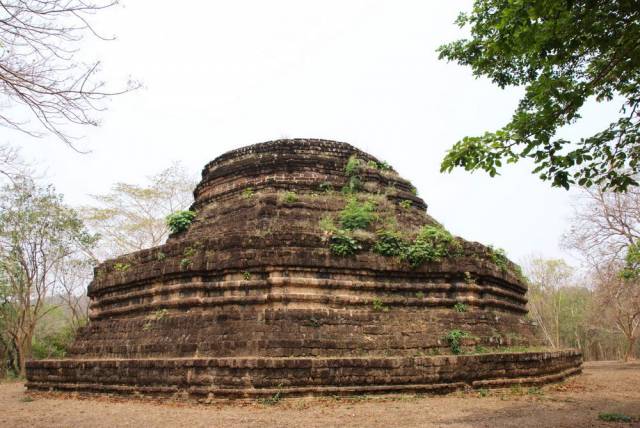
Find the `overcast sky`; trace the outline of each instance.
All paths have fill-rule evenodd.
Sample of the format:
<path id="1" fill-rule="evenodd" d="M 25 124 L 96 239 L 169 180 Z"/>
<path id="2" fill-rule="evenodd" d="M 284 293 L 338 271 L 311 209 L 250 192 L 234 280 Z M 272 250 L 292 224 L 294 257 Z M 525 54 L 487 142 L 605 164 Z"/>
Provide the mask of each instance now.
<path id="1" fill-rule="evenodd" d="M 456 235 L 504 248 L 515 261 L 533 253 L 553 257 L 566 257 L 558 242 L 568 226 L 573 193 L 554 188 L 530 174 L 531 165 L 523 163 L 504 170 L 502 176 L 491 178 L 482 173 L 439 174 L 439 164 L 447 149 L 464 135 L 474 135 L 499 128 L 508 121 L 522 90 L 501 90 L 486 79 L 474 79 L 469 68 L 437 60 L 436 46 L 465 35 L 453 22 L 460 11 L 471 8 L 471 1 L 438 2 L 412 1 L 206 1 L 186 0 L 170 3 L 145 0 L 127 0 L 123 7 L 98 14 L 93 21 L 102 34 L 118 36 L 116 41 L 87 43 L 85 56 L 101 60 L 104 80 L 125 83 L 129 75 L 144 82 L 144 89 L 112 99 L 98 129 L 86 130 L 82 147 L 92 151 L 80 156 L 52 137 L 34 140 L 3 130 L 4 140 L 23 146 L 23 155 L 46 169 L 47 177 L 72 205 L 87 202 L 87 194 L 105 192 L 116 181 L 137 183 L 179 160 L 197 175 L 208 161 L 230 149 L 279 138 L 308 137 L 345 141 L 393 165 L 402 176 L 412 181 L 429 206 L 429 212 Z M 580 122 L 562 134 L 575 139 L 603 127 L 616 111 L 597 105 L 588 105 Z"/>

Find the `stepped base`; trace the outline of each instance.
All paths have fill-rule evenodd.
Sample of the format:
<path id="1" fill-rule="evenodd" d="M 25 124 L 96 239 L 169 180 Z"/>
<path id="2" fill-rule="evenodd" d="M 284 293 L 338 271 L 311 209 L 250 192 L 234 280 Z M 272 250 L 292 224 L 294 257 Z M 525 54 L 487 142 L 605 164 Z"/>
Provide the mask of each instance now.
<path id="1" fill-rule="evenodd" d="M 28 381 L 26 385 L 29 390 L 161 396 L 201 399 L 206 398 L 245 398 L 277 395 L 344 395 L 386 393 L 445 393 L 463 389 L 507 387 L 513 385 L 531 386 L 557 382 L 581 372 L 582 357 L 579 351 L 567 351 L 422 357 L 312 358 L 263 358 L 257 357 L 213 358 L 119 359 L 78 359 L 29 361 L 28 366 Z"/>

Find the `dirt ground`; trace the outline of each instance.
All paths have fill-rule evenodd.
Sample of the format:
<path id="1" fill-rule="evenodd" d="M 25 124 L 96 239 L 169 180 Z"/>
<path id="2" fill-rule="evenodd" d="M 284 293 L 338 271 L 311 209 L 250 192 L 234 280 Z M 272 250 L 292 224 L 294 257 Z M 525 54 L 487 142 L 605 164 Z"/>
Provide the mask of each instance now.
<path id="1" fill-rule="evenodd" d="M 253 426 L 284 427 L 341 427 L 352 426 L 375 427 L 426 427 L 435 426 L 458 427 L 539 427 L 640 426 L 640 363 L 599 362 L 585 364 L 583 374 L 564 383 L 545 387 L 458 393 L 445 396 L 372 396 L 356 398 L 290 398 L 268 404 L 252 401 L 218 403 L 207 405 L 100 398 L 74 398 L 58 396 L 27 395 L 22 383 L 13 382 L 0 384 L 0 427 L 137 427 L 230 427 Z M 619 413 L 633 418 L 631 423 L 602 422 L 597 416 L 601 413 Z"/>

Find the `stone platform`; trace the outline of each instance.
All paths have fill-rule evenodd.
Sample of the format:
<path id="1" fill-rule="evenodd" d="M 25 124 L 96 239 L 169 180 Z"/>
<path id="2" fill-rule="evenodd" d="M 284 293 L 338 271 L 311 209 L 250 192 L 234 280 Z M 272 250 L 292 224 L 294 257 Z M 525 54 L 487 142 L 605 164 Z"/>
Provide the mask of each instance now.
<path id="1" fill-rule="evenodd" d="M 185 398 L 245 398 L 276 395 L 343 395 L 389 393 L 446 393 L 458 390 L 501 387 L 539 385 L 561 381 L 580 372 L 581 355 L 576 351 L 517 353 L 455 356 L 367 358 L 197 358 L 65 360 L 31 361 L 28 388 L 32 390 L 56 390 L 89 393 L 135 394 L 158 396 L 181 396 Z"/>

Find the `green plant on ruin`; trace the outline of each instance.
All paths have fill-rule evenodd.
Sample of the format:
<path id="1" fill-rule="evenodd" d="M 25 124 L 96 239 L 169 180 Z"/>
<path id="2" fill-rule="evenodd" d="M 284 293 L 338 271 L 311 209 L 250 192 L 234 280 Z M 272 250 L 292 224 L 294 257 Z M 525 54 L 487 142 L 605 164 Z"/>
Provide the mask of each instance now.
<path id="1" fill-rule="evenodd" d="M 243 279 L 246 280 L 250 280 L 252 276 L 252 274 L 248 271 L 244 271 L 242 275 L 243 275 Z"/>
<path id="2" fill-rule="evenodd" d="M 328 214 L 324 216 L 320 219 L 319 225 L 320 229 L 324 232 L 333 233 L 337 231 L 337 227 L 335 226 L 333 218 L 329 215 Z"/>
<path id="3" fill-rule="evenodd" d="M 373 309 L 374 311 L 383 312 L 388 312 L 389 310 L 388 306 L 384 305 L 384 303 L 378 298 L 374 298 L 372 302 Z"/>
<path id="4" fill-rule="evenodd" d="M 193 247 L 186 247 L 183 252 L 183 256 L 189 258 L 193 257 L 197 252 L 197 249 Z"/>
<path id="5" fill-rule="evenodd" d="M 462 352 L 461 345 L 463 339 L 469 337 L 469 333 L 458 329 L 455 329 L 448 332 L 445 338 L 449 346 L 452 353 L 456 355 L 460 354 Z"/>
<path id="6" fill-rule="evenodd" d="M 154 322 L 156 322 L 160 321 L 166 317 L 168 313 L 168 309 L 160 309 L 155 311 L 146 317 L 146 321 L 147 320 L 143 326 L 143 330 L 147 330 L 151 328 Z"/>
<path id="7" fill-rule="evenodd" d="M 259 398 L 257 401 L 261 404 L 269 406 L 277 405 L 282 399 L 282 392 L 279 390 L 276 393 L 271 396 L 262 398 Z M 280 383 L 276 388 L 280 389 L 283 387 L 282 383 Z"/>
<path id="8" fill-rule="evenodd" d="M 473 282 L 473 278 L 470 272 L 465 271 L 464 274 L 464 279 L 465 283 L 469 284 Z"/>
<path id="9" fill-rule="evenodd" d="M 158 251 L 156 254 L 156 260 L 158 261 L 162 261 L 166 258 L 166 254 L 161 251 Z"/>
<path id="10" fill-rule="evenodd" d="M 373 247 L 373 251 L 378 254 L 391 257 L 400 256 L 406 251 L 407 245 L 399 232 L 391 230 L 386 230 L 382 229 L 377 232 L 377 240 Z"/>
<path id="11" fill-rule="evenodd" d="M 319 187 L 321 191 L 325 193 L 329 193 L 333 191 L 334 189 L 332 184 L 328 182 L 322 182 Z"/>
<path id="12" fill-rule="evenodd" d="M 343 256 L 350 256 L 355 254 L 362 249 L 362 245 L 354 238 L 344 231 L 338 231 L 332 235 L 330 239 L 330 250 L 334 255 Z"/>
<path id="13" fill-rule="evenodd" d="M 436 356 L 441 355 L 441 350 L 435 347 L 431 347 L 433 348 L 429 348 L 428 354 L 431 356 Z"/>
<path id="14" fill-rule="evenodd" d="M 178 233 L 186 231 L 195 218 L 197 214 L 193 211 L 187 210 L 177 211 L 173 213 L 166 217 L 166 223 L 168 228 L 170 229 L 171 233 Z"/>
<path id="15" fill-rule="evenodd" d="M 299 199 L 296 193 L 291 191 L 289 191 L 285 193 L 283 197 L 283 201 L 287 203 L 294 203 L 298 201 Z"/>
<path id="16" fill-rule="evenodd" d="M 350 156 L 345 166 L 345 174 L 350 177 L 355 176 L 359 174 L 362 168 L 362 160 L 360 159 L 354 155 L 353 155 L 351 156 Z"/>
<path id="17" fill-rule="evenodd" d="M 461 313 L 466 312 L 467 310 L 467 305 L 461 302 L 457 302 L 453 307 L 456 312 Z"/>
<path id="18" fill-rule="evenodd" d="M 518 265 L 513 265 L 513 268 L 515 275 L 521 283 L 525 284 L 529 284 L 529 280 L 525 274 L 523 273 L 522 268 Z"/>
<path id="19" fill-rule="evenodd" d="M 479 354 L 485 354 L 491 352 L 490 349 L 484 346 L 478 344 L 475 347 L 474 353 Z"/>
<path id="20" fill-rule="evenodd" d="M 478 391 L 479 396 L 484 398 L 485 397 L 489 396 L 489 390 L 485 388 L 480 388 Z"/>
<path id="21" fill-rule="evenodd" d="M 377 218 L 375 211 L 375 204 L 370 201 L 360 202 L 354 197 L 350 197 L 344 209 L 339 213 L 340 224 L 344 230 L 367 229 L 372 222 Z"/>
<path id="22" fill-rule="evenodd" d="M 362 188 L 362 186 L 361 179 L 357 176 L 353 176 L 348 178 L 347 182 L 340 191 L 344 194 L 347 195 L 359 192 Z"/>
<path id="23" fill-rule="evenodd" d="M 367 167 L 371 169 L 378 169 L 378 163 L 372 160 L 371 160 L 367 162 Z"/>
<path id="24" fill-rule="evenodd" d="M 119 262 L 114 264 L 114 270 L 118 271 L 119 272 L 124 272 L 128 271 L 131 267 L 132 266 L 128 263 L 121 263 Z"/>
<path id="25" fill-rule="evenodd" d="M 406 210 L 407 210 L 412 207 L 412 201 L 410 200 L 403 200 L 398 204 L 401 209 Z"/>
<path id="26" fill-rule="evenodd" d="M 508 268 L 509 264 L 508 258 L 507 258 L 505 250 L 501 248 L 495 248 L 492 246 L 488 247 L 489 256 L 491 260 L 502 272 L 506 272 Z"/>
<path id="27" fill-rule="evenodd" d="M 459 243 L 450 233 L 440 226 L 425 226 L 419 231 L 418 235 L 412 243 L 407 246 L 406 250 L 402 256 L 414 268 L 428 262 L 438 262 L 447 257 L 458 255 L 461 251 L 461 247 Z"/>
<path id="28" fill-rule="evenodd" d="M 319 328 L 321 325 L 321 321 L 316 318 L 312 316 L 312 317 L 309 318 L 309 325 L 314 328 Z"/>
<path id="29" fill-rule="evenodd" d="M 344 194 L 350 194 L 358 192 L 362 187 L 360 176 L 361 168 L 362 170 L 363 161 L 354 155 L 352 155 L 348 160 L 345 166 L 345 173 L 348 179 L 344 187 L 343 185 L 342 192 Z"/>
<path id="30" fill-rule="evenodd" d="M 186 269 L 190 267 L 192 264 L 192 257 L 197 253 L 197 249 L 193 247 L 186 247 L 183 252 L 183 257 L 180 262 L 180 266 L 182 269 Z"/>
<path id="31" fill-rule="evenodd" d="M 425 296 L 424 292 L 420 291 L 416 292 L 416 297 L 419 299 L 423 299 Z"/>
<path id="32" fill-rule="evenodd" d="M 245 199 L 249 199 L 253 197 L 255 193 L 253 189 L 254 188 L 248 187 L 242 191 L 242 197 Z"/>
<path id="33" fill-rule="evenodd" d="M 632 422 L 632 418 L 626 415 L 619 413 L 601 413 L 598 415 L 598 419 L 608 422 L 621 422 L 628 423 Z"/>
<path id="34" fill-rule="evenodd" d="M 413 186 L 411 186 L 410 191 L 412 195 L 417 196 L 418 194 L 417 188 Z"/>
<path id="35" fill-rule="evenodd" d="M 539 387 L 533 386 L 534 387 L 529 387 L 527 390 L 527 394 L 530 395 L 536 396 L 540 396 L 544 395 L 544 391 Z"/>
<path id="36" fill-rule="evenodd" d="M 384 161 L 377 163 L 378 169 L 385 171 L 392 171 L 392 168 L 388 162 Z"/>

